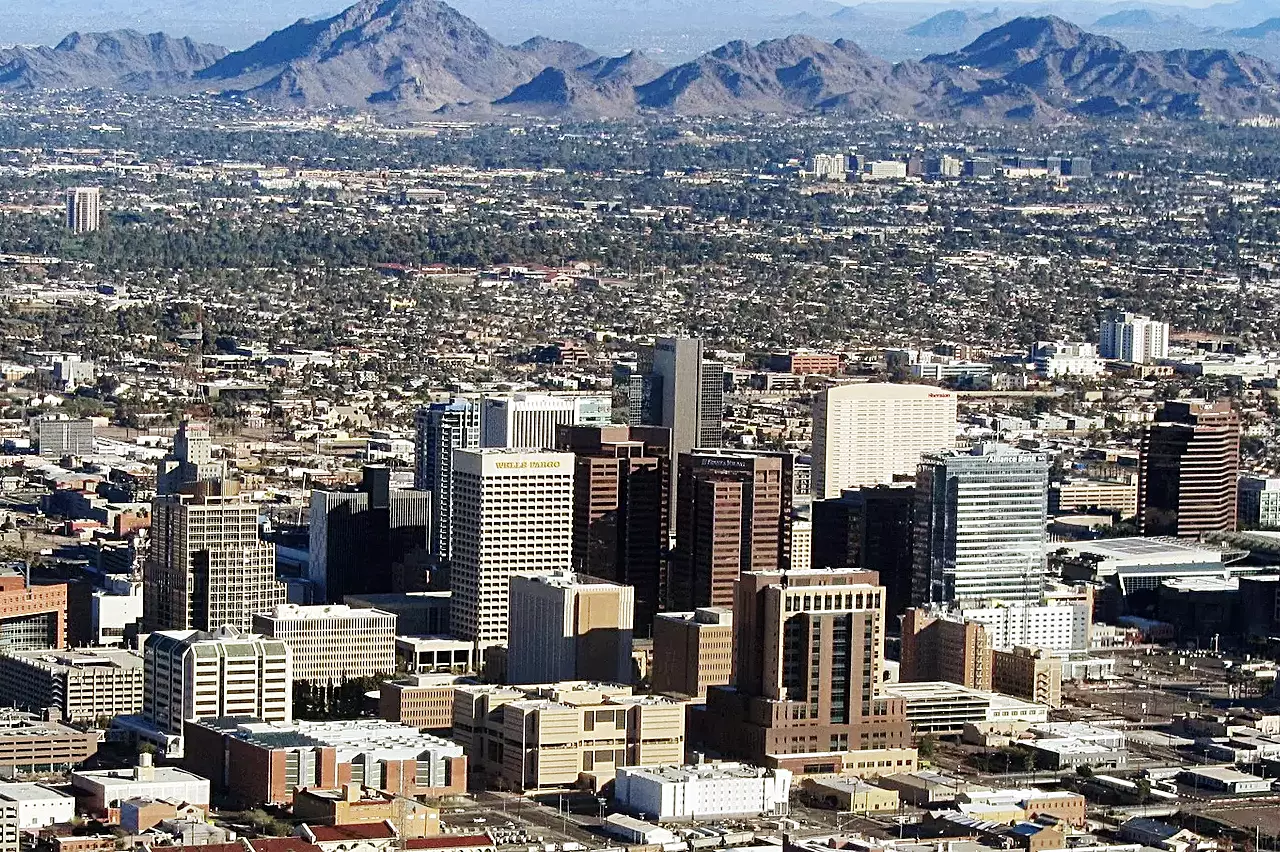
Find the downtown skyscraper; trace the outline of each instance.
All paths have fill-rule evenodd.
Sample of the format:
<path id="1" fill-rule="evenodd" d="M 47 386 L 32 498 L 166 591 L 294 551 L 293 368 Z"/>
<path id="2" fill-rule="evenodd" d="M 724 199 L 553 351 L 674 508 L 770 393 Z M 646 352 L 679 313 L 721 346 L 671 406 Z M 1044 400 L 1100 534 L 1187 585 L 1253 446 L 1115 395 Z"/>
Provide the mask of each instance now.
<path id="1" fill-rule="evenodd" d="M 706 361 L 702 340 L 683 338 L 658 338 L 651 349 L 643 353 L 638 373 L 631 376 L 628 394 L 628 422 L 632 425 L 650 425 L 667 427 L 672 433 L 671 445 L 673 457 L 696 448 L 719 448 L 723 443 L 724 368 L 721 363 Z"/>
<path id="2" fill-rule="evenodd" d="M 418 410 L 415 419 L 415 490 L 430 492 L 430 517 L 429 550 L 438 560 L 447 562 L 451 556 L 450 535 L 453 513 L 453 502 L 451 496 L 453 451 L 459 449 L 474 449 L 480 447 L 481 427 L 481 400 L 458 396 L 449 402 L 434 403 Z"/>
<path id="3" fill-rule="evenodd" d="M 917 605 L 954 601 L 973 602 L 994 600 L 1038 602 L 1045 583 L 1047 502 L 1049 462 L 1045 454 L 1024 452 L 1006 445 L 988 444 L 966 451 L 956 450 L 925 455 L 918 469 L 915 493 L 912 601 Z"/>
<path id="4" fill-rule="evenodd" d="M 1227 401 L 1213 403 L 1169 401 L 1159 410 L 1156 421 L 1147 427 L 1142 438 L 1138 481 L 1139 503 L 1138 523 L 1142 534 L 1193 537 L 1208 532 L 1232 531 L 1236 529 L 1240 446 L 1240 424 L 1238 415 Z"/>

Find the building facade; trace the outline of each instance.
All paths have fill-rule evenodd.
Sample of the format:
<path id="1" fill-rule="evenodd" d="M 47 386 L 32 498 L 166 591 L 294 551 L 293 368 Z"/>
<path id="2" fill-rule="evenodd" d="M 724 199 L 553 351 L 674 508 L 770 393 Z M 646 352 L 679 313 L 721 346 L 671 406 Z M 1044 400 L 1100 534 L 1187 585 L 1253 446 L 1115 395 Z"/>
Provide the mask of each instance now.
<path id="1" fill-rule="evenodd" d="M 105 719 L 119 715 L 135 714 L 141 711 L 144 681 L 142 659 L 136 652 L 124 650 L 87 649 L 53 654 L 43 651 L 7 651 L 0 659 L 0 688 L 10 705 L 32 712 L 55 708 L 62 720 L 77 724 L 96 724 Z"/>
<path id="2" fill-rule="evenodd" d="M 20 651 L 64 648 L 67 642 L 68 585 L 64 583 L 41 585 L 31 584 L 28 577 L 7 566 L 0 566 L 0 641 L 6 649 Z"/>
<path id="3" fill-rule="evenodd" d="M 992 686 L 991 656 L 992 648 L 990 639 L 983 625 L 961 619 L 937 615 L 918 608 L 907 609 L 903 617 L 900 677 L 901 682 L 946 681 L 981 690 L 990 690 Z"/>
<path id="4" fill-rule="evenodd" d="M 1240 529 L 1255 530 L 1253 529 L 1274 530 L 1280 529 L 1280 477 L 1240 476 L 1238 488 L 1238 525 Z"/>
<path id="5" fill-rule="evenodd" d="M 547 574 L 515 575 L 510 579 L 510 613 L 506 681 L 513 684 L 536 684 L 576 680 L 627 683 L 632 680 L 632 653 L 634 590 L 630 587 L 567 571 Z"/>
<path id="6" fill-rule="evenodd" d="M 35 434 L 38 452 L 42 458 L 58 459 L 68 455 L 77 456 L 92 455 L 95 449 L 95 439 L 93 422 L 88 419 L 70 419 L 62 417 L 42 417 L 35 420 Z"/>
<path id="7" fill-rule="evenodd" d="M 894 618 L 910 604 L 914 556 L 913 550 L 915 491 L 911 484 L 847 489 L 837 499 L 815 500 L 812 505 L 813 535 L 812 567 L 878 571 L 880 584 L 886 589 L 886 614 Z"/>
<path id="8" fill-rule="evenodd" d="M 1062 707 L 1062 661 L 1048 649 L 1017 646 L 1007 650 L 993 650 L 991 664 L 992 688 L 997 692 L 1054 708 Z"/>
<path id="9" fill-rule="evenodd" d="M 967 452 L 955 451 L 925 455 L 918 470 L 915 490 L 913 603 L 918 605 L 948 601 L 1038 601 L 1045 579 L 1047 499 L 1049 462 L 1045 454 L 1023 452 L 1005 445 L 984 445 Z"/>
<path id="10" fill-rule="evenodd" d="M 690 612 L 661 613 L 654 622 L 651 682 L 654 692 L 686 696 L 692 698 L 704 698 L 709 687 L 731 684 L 733 668 L 733 610 L 729 607 L 706 607 Z"/>
<path id="11" fill-rule="evenodd" d="M 788 453 L 751 453 L 721 450 L 702 450 L 680 455 L 678 462 L 676 542 L 669 579 L 671 609 L 686 610 L 709 606 L 733 606 L 735 582 L 742 573 L 752 571 L 774 571 L 791 567 L 791 512 L 793 500 L 793 457 Z"/>
<path id="12" fill-rule="evenodd" d="M 1237 496 L 1240 448 L 1240 424 L 1238 415 L 1227 401 L 1208 403 L 1169 401 L 1157 414 L 1157 420 L 1144 431 L 1140 451 L 1138 486 L 1139 496 L 1139 529 L 1144 536 L 1195 537 L 1208 532 L 1235 531 L 1237 522 Z"/>
<path id="13" fill-rule="evenodd" d="M 426 556 L 429 550 L 432 494 L 417 490 L 391 488 L 389 468 L 380 466 L 365 466 L 361 486 L 357 491 L 313 491 L 311 495 L 308 576 L 321 600 L 340 604 L 347 596 L 418 590 L 426 584 L 425 577 L 412 581 L 407 576 L 407 564 Z"/>
<path id="14" fill-rule="evenodd" d="M 914 476 L 922 455 L 955 446 L 957 426 L 957 404 L 954 392 L 923 385 L 870 383 L 841 385 L 824 389 L 813 400 L 813 491 L 815 499 L 839 498 L 844 489 L 892 483 L 896 480 Z"/>
<path id="15" fill-rule="evenodd" d="M 453 451 L 452 587 L 451 630 L 454 635 L 482 646 L 506 643 L 509 612 L 509 586 L 512 575 L 570 570 L 571 560 L 573 510 L 574 455 L 567 453 L 485 449 Z"/>
<path id="16" fill-rule="evenodd" d="M 160 631 L 149 635 L 144 648 L 143 716 L 158 729 L 181 736 L 186 721 L 233 716 L 243 716 L 284 723 L 292 722 L 292 654 L 287 644 L 280 640 L 229 630 L 221 630 L 214 634 L 198 631 Z"/>
<path id="17" fill-rule="evenodd" d="M 555 447 L 559 427 L 576 425 L 600 427 L 610 425 L 612 414 L 612 398 L 606 395 L 565 394 L 561 395 L 521 393 L 508 396 L 488 397 L 482 400 L 481 421 L 481 447 L 488 447 L 544 450 Z"/>
<path id="18" fill-rule="evenodd" d="M 670 452 L 671 431 L 659 426 L 559 427 L 555 449 L 575 455 L 572 561 L 574 571 L 634 587 L 636 635 L 648 636 L 663 599 L 666 581 L 666 551 L 669 545 L 672 460 Z"/>
<path id="19" fill-rule="evenodd" d="M 1169 325 L 1138 314 L 1112 310 L 1103 314 L 1100 323 L 1099 355 L 1103 358 L 1135 363 L 1148 363 L 1167 357 Z"/>
<path id="20" fill-rule="evenodd" d="M 909 747 L 909 731 L 902 703 L 881 696 L 885 628 L 884 589 L 875 584 L 874 572 L 812 570 L 744 573 L 737 587 L 734 611 L 735 648 L 734 685 L 708 689 L 707 712 L 718 722 L 708 730 L 709 743 L 723 755 L 760 763 L 788 754 L 816 754 Z"/>
<path id="21" fill-rule="evenodd" d="M 337 684 L 347 680 L 392 674 L 396 668 L 395 642 L 397 617 L 393 614 L 375 609 L 352 608 L 346 605 L 301 606 L 293 604 L 281 604 L 272 611 L 253 615 L 253 632 L 285 642 L 291 648 L 293 679 L 314 684 Z"/>
<path id="22" fill-rule="evenodd" d="M 452 467 L 453 451 L 457 449 L 475 449 L 480 447 L 480 404 L 478 399 L 458 397 L 447 403 L 435 403 L 418 410 L 415 419 L 415 489 L 430 493 L 430 526 L 429 541 L 431 553 L 444 561 L 450 558 L 450 533 L 452 517 Z"/>
<path id="23" fill-rule="evenodd" d="M 96 187 L 78 187 L 67 190 L 66 199 L 66 225 L 68 229 L 77 234 L 90 233 L 100 230 L 102 213 L 101 202 L 101 190 Z"/>
<path id="24" fill-rule="evenodd" d="M 159 495 L 153 503 L 151 531 L 152 543 L 144 570 L 144 625 L 148 632 L 159 630 L 216 630 L 227 624 L 241 630 L 250 628 L 253 613 L 265 611 L 286 601 L 286 586 L 275 578 L 275 545 L 261 540 L 258 527 L 259 507 L 239 494 Z"/>
<path id="25" fill-rule="evenodd" d="M 487 781 L 505 784 L 516 790 L 525 791 L 576 785 L 584 772 L 612 779 L 617 767 L 683 763 L 685 744 L 685 704 L 668 698 L 633 695 L 630 687 L 613 684 L 572 682 L 557 684 L 520 687 L 458 686 L 455 701 L 453 740 L 463 744 L 474 771 Z"/>

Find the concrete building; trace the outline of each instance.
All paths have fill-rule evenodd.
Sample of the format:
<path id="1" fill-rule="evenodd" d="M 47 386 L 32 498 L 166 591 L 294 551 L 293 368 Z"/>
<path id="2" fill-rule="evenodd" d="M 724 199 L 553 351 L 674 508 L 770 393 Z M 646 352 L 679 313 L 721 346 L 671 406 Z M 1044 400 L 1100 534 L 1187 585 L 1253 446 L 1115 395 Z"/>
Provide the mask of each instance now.
<path id="1" fill-rule="evenodd" d="M 1237 795 L 1271 792 L 1271 785 L 1268 779 L 1242 772 L 1231 767 L 1193 767 L 1180 773 L 1179 778 L 1183 783 L 1202 789 Z"/>
<path id="2" fill-rule="evenodd" d="M 440 809 L 409 798 L 354 784 L 348 784 L 337 789 L 327 790 L 305 788 L 295 791 L 292 806 L 293 816 L 310 826 L 347 826 L 392 824 L 398 838 L 411 839 L 429 837 L 435 839 L 441 834 Z"/>
<path id="3" fill-rule="evenodd" d="M 1098 584 L 1124 597 L 1137 591 L 1158 589 L 1165 580 L 1184 578 L 1226 579 L 1260 571 L 1259 567 L 1236 563 L 1240 554 L 1193 542 L 1168 538 L 1133 537 L 1057 544 L 1050 558 L 1052 569 L 1069 582 Z"/>
<path id="4" fill-rule="evenodd" d="M 793 518 L 791 522 L 791 567 L 800 570 L 806 570 L 812 568 L 813 525 L 811 521 Z"/>
<path id="5" fill-rule="evenodd" d="M 913 601 L 916 605 L 942 602 L 1038 601 L 1044 585 L 1048 476 L 1049 460 L 1045 454 L 1023 452 L 1005 445 L 984 445 L 967 452 L 955 451 L 925 455 L 919 467 L 916 484 Z"/>
<path id="6" fill-rule="evenodd" d="M 736 763 L 721 763 L 693 766 L 634 766 L 618 768 L 614 784 L 614 799 L 621 809 L 659 822 L 783 816 L 789 812 L 791 773 L 784 769 L 768 769 Z"/>
<path id="7" fill-rule="evenodd" d="M 457 675 L 479 672 L 482 667 L 482 662 L 473 643 L 447 636 L 425 635 L 421 636 L 397 636 L 395 640 L 396 668 L 410 674 L 434 674 L 447 673 Z"/>
<path id="8" fill-rule="evenodd" d="M 455 450 L 453 460 L 452 584 L 451 633 L 482 646 L 507 643 L 510 581 L 515 574 L 570 571 L 573 517 L 574 455 L 567 453 L 522 451 L 503 449 Z"/>
<path id="9" fill-rule="evenodd" d="M 1239 467 L 1240 424 L 1238 415 L 1227 401 L 1212 404 L 1169 401 L 1157 412 L 1157 420 L 1144 431 L 1141 445 L 1138 483 L 1139 493 L 1139 528 L 1144 536 L 1196 537 L 1204 533 L 1236 530 L 1237 520 L 1237 494 Z"/>
<path id="10" fill-rule="evenodd" d="M 45 785 L 33 783 L 2 783 L 0 787 L 0 801 L 16 805 L 18 828 L 24 832 L 56 825 L 71 824 L 76 817 L 76 803 L 73 797 Z"/>
<path id="11" fill-rule="evenodd" d="M 1021 722 L 1042 723 L 1048 720 L 1048 707 L 991 692 L 944 681 L 887 684 L 881 689 L 886 698 L 902 700 L 913 735 L 933 734 L 941 736 L 957 736 L 962 733 L 966 724 L 989 722 Z"/>
<path id="12" fill-rule="evenodd" d="M 212 437 L 209 423 L 200 421 L 182 420 L 174 437 L 172 452 L 158 463 L 156 489 L 158 494 L 175 494 L 201 482 L 220 482 L 227 478 L 226 462 L 213 459 Z"/>
<path id="13" fill-rule="evenodd" d="M 186 725 L 186 768 L 212 780 L 214 790 L 247 807 L 290 803 L 298 788 L 338 789 L 352 784 L 412 798 L 457 795 L 466 791 L 466 760 L 460 745 L 402 724 L 370 719 L 319 722 L 273 723 L 241 717 L 204 720 Z"/>
<path id="14" fill-rule="evenodd" d="M 857 778 L 828 777 L 806 778 L 801 785 L 805 799 L 818 806 L 851 814 L 893 813 L 899 811 L 902 803 L 898 791 L 875 785 Z"/>
<path id="15" fill-rule="evenodd" d="M 1238 527 L 1243 530 L 1280 530 L 1280 477 L 1265 477 L 1246 475 L 1239 478 L 1238 491 Z"/>
<path id="16" fill-rule="evenodd" d="M 991 656 L 992 644 L 986 630 L 981 624 L 912 607 L 904 615 L 902 625 L 901 663 L 899 677 L 901 682 L 946 681 L 979 690 L 990 690 L 992 686 Z"/>
<path id="17" fill-rule="evenodd" d="M 1104 373 L 1105 367 L 1098 355 L 1097 347 L 1093 343 L 1054 341 L 1039 341 L 1032 348 L 1031 355 L 1036 372 L 1040 377 L 1051 379 L 1067 376 L 1076 376 L 1087 379 L 1096 379 Z"/>
<path id="18" fill-rule="evenodd" d="M 38 716 L 13 710 L 0 711 L 0 776 L 9 777 L 22 773 L 55 772 L 67 769 L 89 758 L 97 751 L 99 734 L 95 731 L 85 732 L 58 722 L 46 721 Z"/>
<path id="19" fill-rule="evenodd" d="M 88 419 L 71 419 L 63 417 L 48 416 L 35 419 L 33 423 L 38 452 L 42 458 L 59 459 L 65 456 L 83 456 L 92 455 L 95 450 L 95 438 L 93 422 Z"/>
<path id="20" fill-rule="evenodd" d="M 379 685 L 379 714 L 384 720 L 401 723 L 423 730 L 442 733 L 449 732 L 453 724 L 453 707 L 456 688 L 461 685 L 475 684 L 475 680 L 448 674 L 418 674 L 410 677 L 384 682 Z"/>
<path id="21" fill-rule="evenodd" d="M 360 489 L 352 491 L 315 491 L 311 492 L 308 575 L 320 600 L 339 604 L 348 596 L 423 590 L 426 585 L 426 570 L 417 563 L 429 553 L 432 494 L 424 491 L 391 488 L 390 469 L 382 466 L 365 466 Z"/>
<path id="22" fill-rule="evenodd" d="M 144 597 L 143 582 L 129 578 L 108 577 L 104 582 L 105 588 L 93 590 L 91 600 L 91 631 L 93 644 L 100 646 L 123 645 L 125 630 L 141 622 L 143 615 Z"/>
<path id="23" fill-rule="evenodd" d="M 159 631 L 149 636 L 144 647 L 144 673 L 143 716 L 158 729 L 181 736 L 186 721 L 231 716 L 245 716 L 286 723 L 292 721 L 292 653 L 284 641 L 223 629 L 214 634 L 198 631 Z"/>
<path id="24" fill-rule="evenodd" d="M 701 450 L 681 455 L 678 460 L 676 538 L 669 581 L 671 608 L 680 610 L 733 605 L 735 582 L 743 572 L 783 570 L 791 566 L 791 512 L 793 501 L 793 457 L 788 453 L 751 453 L 721 450 Z"/>
<path id="25" fill-rule="evenodd" d="M 507 661 L 507 682 L 515 684 L 536 684 L 575 680 L 627 683 L 632 680 L 632 649 L 634 592 L 633 588 L 569 572 L 512 576 L 510 583 L 510 613 Z"/>
<path id="26" fill-rule="evenodd" d="M 151 765 L 150 754 L 139 755 L 139 764 L 131 769 L 86 770 L 73 772 L 71 776 L 72 787 L 84 801 L 86 810 L 97 816 L 105 816 L 108 809 L 130 799 L 172 800 L 199 806 L 207 810 L 210 804 L 210 779 L 175 767 Z"/>
<path id="27" fill-rule="evenodd" d="M 583 773 L 599 777 L 601 783 L 613 777 L 616 769 L 624 766 L 682 764 L 685 746 L 685 703 L 665 698 L 634 695 L 629 686 L 572 682 L 559 684 L 519 687 L 459 686 L 456 690 L 453 739 L 463 744 L 474 771 L 489 783 L 503 783 L 520 792 L 575 785 Z"/>
<path id="28" fill-rule="evenodd" d="M 1051 514 L 1065 514 L 1104 511 L 1113 512 L 1124 518 L 1136 517 L 1138 509 L 1138 486 L 1135 478 L 1130 482 L 1117 482 L 1089 479 L 1070 479 L 1051 483 L 1049 495 L 1049 510 Z"/>
<path id="29" fill-rule="evenodd" d="M 275 545 L 261 540 L 258 527 L 259 507 L 239 494 L 159 495 L 153 503 L 151 530 L 152 543 L 144 570 L 144 626 L 148 632 L 160 630 L 218 630 L 226 624 L 242 630 L 250 628 L 253 613 L 265 611 L 286 602 L 286 586 L 275 578 Z"/>
<path id="30" fill-rule="evenodd" d="M 1043 603 L 1017 603 L 998 606 L 960 606 L 946 611 L 949 617 L 983 625 L 992 648 L 1008 649 L 1018 645 L 1025 645 L 1046 648 L 1056 651 L 1086 651 L 1090 649 L 1092 625 L 1092 593 L 1079 600 L 1047 601 Z"/>
<path id="31" fill-rule="evenodd" d="M 76 187 L 68 190 L 66 197 L 66 228 L 76 234 L 96 232 L 100 229 L 102 220 L 101 191 L 99 187 Z"/>
<path id="32" fill-rule="evenodd" d="M 733 662 L 733 610 L 728 607 L 706 607 L 692 612 L 662 613 L 654 621 L 653 656 L 651 683 L 654 692 L 679 695 L 695 698 L 705 698 L 708 687 L 728 685 L 731 681 Z"/>
<path id="33" fill-rule="evenodd" d="M 1102 358 L 1143 364 L 1168 357 L 1169 324 L 1153 320 L 1148 317 L 1109 309 L 1103 316 L 1100 323 L 1100 334 L 1099 353 Z"/>
<path id="34" fill-rule="evenodd" d="M 632 426 L 560 426 L 556 439 L 555 449 L 575 455 L 572 566 L 576 572 L 634 587 L 636 635 L 650 636 L 654 617 L 661 607 L 663 588 L 666 580 L 664 554 L 670 543 L 671 431 L 661 427 Z"/>
<path id="35" fill-rule="evenodd" d="M 841 360 L 839 354 L 810 350 L 795 350 L 770 353 L 768 367 L 770 371 L 801 376 L 814 374 L 837 375 L 841 372 Z"/>
<path id="36" fill-rule="evenodd" d="M 664 426 L 672 431 L 671 452 L 673 458 L 697 448 L 717 448 L 723 444 L 724 390 L 724 365 L 705 360 L 702 340 L 677 338 L 658 338 L 642 367 L 646 375 L 636 377 L 645 388 L 641 392 L 632 394 L 630 424 Z M 648 400 L 648 405 L 641 404 L 640 396 Z"/>
<path id="37" fill-rule="evenodd" d="M 345 596 L 343 603 L 356 608 L 371 608 L 393 613 L 397 618 L 397 632 L 403 636 L 446 636 L 450 633 L 449 616 L 451 604 L 451 593 L 447 591 L 429 591 L 380 594 L 350 595 Z"/>
<path id="38" fill-rule="evenodd" d="M 874 584 L 874 573 L 814 569 L 809 571 L 746 572 L 738 583 L 734 609 L 735 653 L 733 687 L 712 687 L 707 694 L 707 713 L 718 722 L 708 730 L 709 745 L 725 756 L 763 764 L 769 756 L 903 748 L 909 746 L 909 730 L 902 703 L 880 695 L 884 657 L 885 614 L 883 588 Z"/>
<path id="39" fill-rule="evenodd" d="M 344 680 L 392 674 L 395 670 L 396 615 L 375 609 L 360 609 L 341 604 L 303 606 L 282 603 L 272 611 L 253 615 L 253 632 L 285 642 L 292 651 L 293 680 L 314 684 L 338 684 Z"/>
<path id="40" fill-rule="evenodd" d="M 457 397 L 447 403 L 435 403 L 418 410 L 415 419 L 415 489 L 430 493 L 430 553 L 447 562 L 451 557 L 450 534 L 452 519 L 452 469 L 453 451 L 459 449 L 476 449 L 480 447 L 480 402 L 475 399 Z"/>
<path id="41" fill-rule="evenodd" d="M 913 477 L 922 455 L 954 447 L 957 428 L 956 397 L 953 392 L 929 386 L 874 383 L 841 385 L 824 389 L 815 397 L 813 407 L 813 492 L 816 500 L 839 498 L 844 489 L 893 483 L 898 478 Z"/>
<path id="42" fill-rule="evenodd" d="M 56 708 L 61 719 L 71 723 L 95 725 L 105 718 L 141 712 L 143 700 L 143 662 L 140 654 L 127 650 L 86 649 L 72 652 L 9 651 L 0 657 L 0 689 L 9 705 L 33 712 Z"/>
<path id="43" fill-rule="evenodd" d="M 1047 649 L 1017 646 L 1008 650 L 997 649 L 992 652 L 991 665 L 992 688 L 997 692 L 1054 708 L 1062 707 L 1062 661 Z"/>
<path id="44" fill-rule="evenodd" d="M 558 428 L 562 426 L 609 426 L 612 415 L 612 398 L 607 395 L 517 393 L 509 396 L 485 397 L 481 404 L 481 447 L 549 450 L 556 446 Z"/>
<path id="45" fill-rule="evenodd" d="M 1126 735 L 1120 730 L 1082 722 L 1049 722 L 1045 721 L 1031 726 L 1029 730 L 1036 738 L 1025 746 L 1035 753 L 1037 765 L 1054 770 L 1068 770 L 1083 766 L 1098 768 L 1124 768 L 1127 764 Z"/>
<path id="46" fill-rule="evenodd" d="M 32 585 L 27 577 L 7 564 L 0 567 L 0 642 L 5 648 L 17 651 L 59 649 L 66 646 L 68 587 L 65 583 L 42 585 Z"/>

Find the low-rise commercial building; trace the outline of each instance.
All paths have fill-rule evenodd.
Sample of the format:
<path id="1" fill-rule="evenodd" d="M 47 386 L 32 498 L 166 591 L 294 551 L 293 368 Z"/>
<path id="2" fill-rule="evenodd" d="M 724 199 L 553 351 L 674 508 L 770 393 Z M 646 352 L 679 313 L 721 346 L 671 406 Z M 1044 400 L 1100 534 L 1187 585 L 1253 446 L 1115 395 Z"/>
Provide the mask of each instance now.
<path id="1" fill-rule="evenodd" d="M 681 764 L 684 760 L 685 730 L 685 702 L 659 697 L 634 695 L 629 685 L 577 682 L 519 687 L 458 686 L 455 695 L 453 739 L 463 744 L 474 771 L 482 777 L 524 791 L 576 785 L 584 775 L 611 779 L 616 769 L 623 766 Z"/>
<path id="2" fill-rule="evenodd" d="M 974 689 L 950 682 L 931 682 L 886 684 L 882 690 L 886 696 L 906 701 L 906 714 L 914 735 L 931 734 L 944 736 L 961 735 L 966 723 L 1011 721 L 1046 722 L 1048 718 L 1048 707 L 984 690 Z"/>
<path id="3" fill-rule="evenodd" d="M 872 784 L 856 778 L 820 777 L 805 779 L 801 784 L 805 799 L 818 806 L 849 813 L 861 814 L 897 811 L 902 806 L 899 791 Z"/>
<path id="4" fill-rule="evenodd" d="M 455 690 L 457 686 L 476 683 L 473 679 L 460 677 L 450 674 L 418 674 L 406 678 L 381 683 L 379 687 L 379 715 L 385 720 L 435 732 L 447 732 L 452 729 Z"/>
<path id="5" fill-rule="evenodd" d="M 292 810 L 294 817 L 312 825 L 362 825 L 391 823 L 400 838 L 434 837 L 441 833 L 439 810 L 414 799 L 353 784 L 335 790 L 299 789 L 294 795 Z"/>
<path id="6" fill-rule="evenodd" d="M 466 791 L 466 762 L 461 745 L 398 723 L 366 719 L 324 722 L 270 723 L 255 719 L 223 718 L 187 723 L 185 767 L 212 780 L 214 789 L 246 807 L 289 803 L 299 788 L 336 789 L 352 783 L 408 797 L 455 795 Z"/>
<path id="7" fill-rule="evenodd" d="M 71 823 L 75 817 L 75 798 L 41 784 L 27 783 L 0 784 L 0 801 L 16 803 L 18 824 L 21 830 L 38 829 L 53 825 Z"/>
<path id="8" fill-rule="evenodd" d="M 675 821 L 733 817 L 778 816 L 788 812 L 791 773 L 784 769 L 771 770 L 734 763 L 691 766 L 639 766 L 618 768 L 615 778 L 614 797 L 618 805 L 625 810 L 661 821 Z"/>
<path id="9" fill-rule="evenodd" d="M 1024 745 L 1035 753 L 1038 766 L 1055 770 L 1069 769 L 1085 766 L 1096 768 L 1124 768 L 1127 764 L 1127 754 L 1125 737 L 1123 731 L 1082 722 L 1049 722 L 1033 725 L 1028 729 L 1037 739 Z"/>
<path id="10" fill-rule="evenodd" d="M 15 711 L 0 713 L 0 775 L 11 775 L 19 773 L 50 772 L 68 769 L 86 760 L 97 751 L 98 733 L 79 730 L 57 722 L 45 721 L 34 715 Z"/>
<path id="11" fill-rule="evenodd" d="M 475 643 L 444 636 L 408 636 L 402 635 L 395 638 L 395 651 L 397 668 L 410 674 L 443 673 L 464 674 L 479 672 L 480 665 L 476 658 Z"/>
<path id="12" fill-rule="evenodd" d="M 1202 789 L 1237 794 L 1245 794 L 1271 792 L 1271 780 L 1239 771 L 1231 767 L 1201 767 L 1189 768 L 1179 774 L 1179 780 L 1186 784 Z"/>
<path id="13" fill-rule="evenodd" d="M 78 651 L 12 651 L 0 657 L 0 691 L 11 706 L 35 712 L 55 707 L 64 721 L 93 724 L 118 715 L 135 714 L 142 710 L 144 673 L 142 656 L 129 650 L 86 649 Z"/>
<path id="14" fill-rule="evenodd" d="M 210 803 L 210 779 L 173 767 L 152 765 L 148 753 L 139 756 L 139 764 L 131 769 L 93 770 L 72 772 L 71 783 L 89 812 L 96 815 L 104 815 L 109 807 L 115 807 L 126 800 L 143 798 L 176 800 L 207 809 Z"/>

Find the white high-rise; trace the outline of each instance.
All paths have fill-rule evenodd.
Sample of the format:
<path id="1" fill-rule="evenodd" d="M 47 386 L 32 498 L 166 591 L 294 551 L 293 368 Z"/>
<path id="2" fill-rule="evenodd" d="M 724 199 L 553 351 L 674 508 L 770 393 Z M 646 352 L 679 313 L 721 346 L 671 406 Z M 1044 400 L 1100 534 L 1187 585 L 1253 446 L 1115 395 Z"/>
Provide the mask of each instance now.
<path id="1" fill-rule="evenodd" d="M 68 229 L 76 233 L 86 233 L 99 230 L 101 225 L 101 200 L 100 189 L 96 187 L 80 187 L 68 190 L 66 198 L 66 222 Z"/>
<path id="2" fill-rule="evenodd" d="M 475 450 L 455 450 L 452 458 L 453 475 L 452 582 L 451 629 L 456 636 L 485 646 L 507 642 L 510 578 L 517 573 L 567 571 L 571 568 L 574 454 L 491 448 Z"/>
<path id="3" fill-rule="evenodd" d="M 284 641 L 223 628 L 214 633 L 198 631 L 160 631 L 150 634 L 144 647 L 144 678 L 143 713 L 148 720 L 162 730 L 181 736 L 184 721 L 232 716 L 250 717 L 264 721 L 290 723 L 292 719 L 292 653 Z"/>
<path id="4" fill-rule="evenodd" d="M 1100 324 L 1099 353 L 1104 358 L 1136 363 L 1147 363 L 1167 356 L 1169 331 L 1169 324 L 1132 313 L 1110 310 L 1103 315 Z"/>
<path id="5" fill-rule="evenodd" d="M 574 394 L 560 395 L 520 393 L 511 396 L 487 397 L 482 401 L 481 418 L 481 447 L 506 448 L 547 449 L 555 446 L 557 427 L 561 425 L 578 425 L 599 426 L 608 425 L 612 418 L 612 398 L 608 395 L 586 395 Z"/>
<path id="6" fill-rule="evenodd" d="M 813 407 L 813 434 L 812 489 L 815 499 L 838 499 L 843 489 L 892 483 L 896 477 L 914 477 L 921 455 L 953 447 L 955 442 L 957 402 L 953 392 L 926 385 L 872 383 L 843 385 L 824 389 L 815 399 Z"/>

